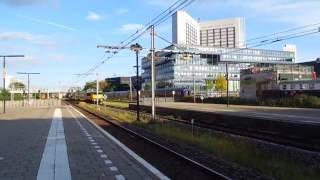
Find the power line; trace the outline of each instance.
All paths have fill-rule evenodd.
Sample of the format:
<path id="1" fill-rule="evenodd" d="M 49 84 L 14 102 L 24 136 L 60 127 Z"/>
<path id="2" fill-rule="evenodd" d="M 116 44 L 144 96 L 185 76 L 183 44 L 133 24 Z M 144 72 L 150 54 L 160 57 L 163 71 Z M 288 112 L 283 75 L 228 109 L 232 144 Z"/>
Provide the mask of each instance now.
<path id="1" fill-rule="evenodd" d="M 165 20 L 169 18 L 172 14 L 172 12 L 176 12 L 177 9 L 180 9 L 184 8 L 196 0 L 179 0 L 174 3 L 168 8 L 164 11 L 158 15 L 143 27 L 139 29 L 134 33 L 123 41 L 120 42 L 120 45 L 126 46 L 133 42 L 139 38 L 148 31 L 151 25 L 158 25 L 165 21 L 162 20 Z M 88 74 L 92 71 L 93 71 L 103 64 L 108 60 L 112 58 L 122 50 L 123 49 L 116 50 L 113 54 L 102 60 L 101 60 L 97 63 L 84 74 Z M 131 37 L 132 38 L 130 41 L 124 44 L 124 42 L 128 41 Z M 139 31 L 142 31 L 140 34 Z M 86 77 L 84 75 L 84 77 L 82 79 Z M 164 15 L 163 16 L 163 17 L 160 16 Z"/>

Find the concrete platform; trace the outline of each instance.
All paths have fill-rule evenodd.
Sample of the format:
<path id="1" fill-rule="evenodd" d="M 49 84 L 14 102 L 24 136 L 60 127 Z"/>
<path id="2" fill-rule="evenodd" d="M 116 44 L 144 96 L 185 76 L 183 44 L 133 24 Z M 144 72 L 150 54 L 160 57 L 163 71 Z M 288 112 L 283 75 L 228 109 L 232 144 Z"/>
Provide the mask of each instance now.
<path id="1" fill-rule="evenodd" d="M 62 106 L 58 108 L 39 108 L 19 109 L 0 115 L 0 179 L 31 179 L 48 180 L 75 179 L 77 180 L 86 179 L 169 179 L 156 169 L 115 139 L 109 134 L 103 132 L 89 122 L 85 117 L 69 106 Z"/>
<path id="2" fill-rule="evenodd" d="M 188 110 L 191 110 L 207 112 L 212 112 L 221 114 L 225 114 L 239 116 L 268 119 L 286 121 L 298 122 L 303 123 L 320 124 L 320 109 L 295 108 L 276 107 L 256 106 L 229 105 L 231 106 L 227 107 L 226 105 L 218 104 L 185 103 L 177 102 L 169 102 L 165 103 L 158 103 L 157 106 L 159 107 L 172 108 Z"/>

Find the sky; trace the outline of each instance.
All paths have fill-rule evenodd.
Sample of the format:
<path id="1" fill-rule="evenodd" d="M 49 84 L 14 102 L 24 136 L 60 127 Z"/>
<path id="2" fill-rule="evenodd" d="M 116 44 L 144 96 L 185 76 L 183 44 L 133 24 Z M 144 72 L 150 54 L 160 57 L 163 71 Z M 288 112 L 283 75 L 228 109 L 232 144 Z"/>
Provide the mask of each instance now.
<path id="1" fill-rule="evenodd" d="M 19 72 L 36 72 L 41 74 L 32 76 L 31 83 L 33 88 L 65 89 L 72 86 L 81 86 L 87 81 L 95 79 L 96 75 L 90 75 L 80 81 L 74 74 L 85 73 L 105 56 L 104 50 L 96 48 L 97 44 L 108 45 L 117 45 L 165 9 L 175 2 L 175 0 L 81 0 L 74 1 L 59 0 L 0 0 L 0 55 L 13 54 L 23 54 L 26 58 L 11 58 L 7 60 L 7 74 L 15 76 L 22 81 L 26 83 L 26 76 L 15 74 Z M 320 23 L 320 0 L 314 0 L 203 0 L 197 0 L 184 9 L 193 17 L 202 21 L 238 17 L 244 17 L 246 22 L 246 38 L 249 39 L 311 24 Z M 97 71 L 101 80 L 107 77 L 134 75 L 135 56 L 132 52 L 125 50 L 106 62 Z M 265 49 L 281 50 L 285 44 L 295 44 L 298 49 L 298 62 L 315 60 L 320 54 L 320 33 L 311 36 L 285 41 L 270 45 L 259 47 Z M 171 17 L 156 28 L 156 32 L 171 41 Z M 150 41 L 149 32 L 136 41 L 146 48 L 150 47 Z M 170 45 L 160 39 L 156 39 L 156 47 L 163 48 Z M 146 51 L 140 55 L 146 55 Z"/>

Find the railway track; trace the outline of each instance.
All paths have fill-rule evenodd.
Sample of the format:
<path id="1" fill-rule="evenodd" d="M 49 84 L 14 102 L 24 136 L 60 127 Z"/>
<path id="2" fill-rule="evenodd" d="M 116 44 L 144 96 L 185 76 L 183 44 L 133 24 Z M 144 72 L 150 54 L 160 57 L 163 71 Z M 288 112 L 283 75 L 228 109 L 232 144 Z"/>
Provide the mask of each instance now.
<path id="1" fill-rule="evenodd" d="M 122 125 L 110 119 L 90 111 L 79 106 L 73 103 L 68 103 L 69 104 L 76 108 L 86 115 L 90 119 L 107 131 L 113 135 L 123 143 L 138 154 L 149 162 L 157 167 L 161 171 L 173 179 L 231 179 L 231 178 L 218 172 L 215 170 L 195 161 L 158 142 L 145 136 L 138 132 L 134 131 L 129 128 Z"/>
<path id="2" fill-rule="evenodd" d="M 286 136 L 286 135 L 273 132 L 269 131 L 258 131 L 260 130 L 252 131 L 244 130 L 239 128 L 233 127 L 224 126 L 210 123 L 194 121 L 193 126 L 197 128 L 200 128 L 206 130 L 213 130 L 231 134 L 255 139 L 264 141 L 285 146 L 307 150 L 316 152 L 320 152 L 320 146 L 317 145 L 317 140 L 303 138 L 301 137 Z M 155 116 L 158 118 L 163 120 L 185 125 L 190 126 L 192 126 L 191 125 L 190 121 L 182 120 L 175 119 L 161 116 Z M 129 109 L 112 106 L 107 106 L 107 107 L 123 111 L 128 111 L 133 113 L 137 112 Z M 151 117 L 151 114 L 149 113 L 144 112 L 140 112 L 140 114 Z"/>

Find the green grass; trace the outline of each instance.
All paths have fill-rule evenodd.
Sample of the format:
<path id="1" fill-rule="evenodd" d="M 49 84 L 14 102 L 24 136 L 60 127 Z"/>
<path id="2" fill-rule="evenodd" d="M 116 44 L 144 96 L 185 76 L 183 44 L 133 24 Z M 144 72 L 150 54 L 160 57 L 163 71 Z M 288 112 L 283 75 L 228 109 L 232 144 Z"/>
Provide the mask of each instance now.
<path id="1" fill-rule="evenodd" d="M 112 101 L 105 101 L 104 104 L 105 105 L 116 107 L 125 108 L 129 108 L 129 103 L 128 102 L 124 102 Z"/>
<path id="2" fill-rule="evenodd" d="M 103 108 L 98 111 L 94 105 L 84 103 L 80 103 L 81 106 L 97 112 L 101 114 L 107 115 L 121 122 L 130 123 L 149 130 L 151 132 L 168 139 L 194 146 L 206 152 L 246 167 L 258 169 L 264 174 L 280 179 L 300 180 L 301 179 L 316 180 L 320 179 L 320 171 L 318 166 L 317 169 L 310 169 L 304 166 L 299 162 L 291 160 L 283 154 L 281 155 L 268 153 L 260 149 L 253 144 L 248 143 L 247 141 L 236 139 L 220 134 L 213 134 L 202 132 L 198 132 L 193 135 L 189 129 L 181 128 L 166 123 L 162 124 L 158 123 L 148 123 L 150 119 L 142 117 L 140 122 L 136 122 L 136 114 L 129 112 L 118 111 L 108 108 Z"/>

